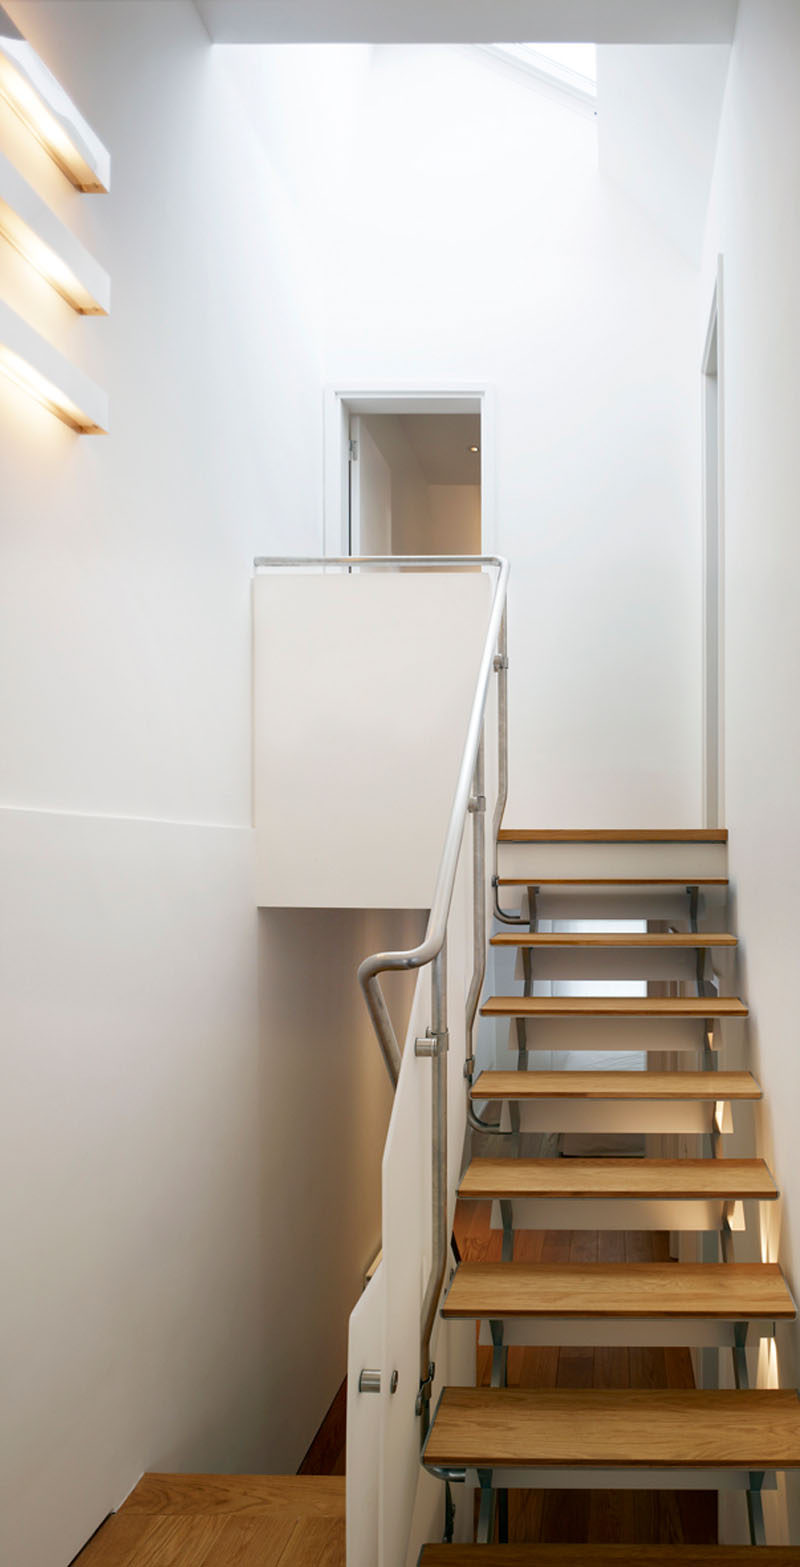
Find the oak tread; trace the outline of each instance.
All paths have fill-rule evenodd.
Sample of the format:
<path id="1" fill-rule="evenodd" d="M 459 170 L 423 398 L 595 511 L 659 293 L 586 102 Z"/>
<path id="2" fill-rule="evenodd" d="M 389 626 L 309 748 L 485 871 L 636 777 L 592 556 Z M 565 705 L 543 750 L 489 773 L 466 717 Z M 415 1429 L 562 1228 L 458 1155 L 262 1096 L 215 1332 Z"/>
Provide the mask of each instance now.
<path id="1" fill-rule="evenodd" d="M 653 997 L 565 996 L 494 996 L 487 999 L 480 1010 L 482 1016 L 535 1017 L 581 1016 L 701 1018 L 747 1017 L 749 1008 L 740 998 L 732 996 Z"/>
<path id="2" fill-rule="evenodd" d="M 737 937 L 729 933 L 702 933 L 562 932 L 536 933 L 501 933 L 491 936 L 490 945 L 498 947 L 542 949 L 554 948 L 603 949 L 609 948 L 678 949 L 698 949 L 712 947 L 736 947 Z"/>
<path id="3" fill-rule="evenodd" d="M 524 843 L 620 843 L 726 843 L 728 839 L 728 830 L 724 828 L 706 829 L 542 829 L 504 828 L 498 832 L 498 841 Z"/>
<path id="4" fill-rule="evenodd" d="M 763 1090 L 749 1071 L 690 1072 L 628 1071 L 511 1071 L 489 1070 L 481 1073 L 472 1085 L 471 1094 L 475 1100 L 533 1100 L 550 1099 L 678 1101 L 691 1100 L 721 1101 L 730 1100 L 759 1100 Z"/>
<path id="5" fill-rule="evenodd" d="M 463 1198 L 582 1197 L 638 1197 L 656 1199 L 756 1198 L 773 1199 L 779 1194 L 766 1164 L 762 1159 L 713 1158 L 709 1159 L 533 1158 L 507 1159 L 473 1158 L 462 1178 L 458 1194 Z"/>
<path id="6" fill-rule="evenodd" d="M 697 886 L 728 886 L 728 878 L 715 876 L 673 877 L 660 876 L 654 877 L 570 877 L 566 878 L 540 877 L 530 874 L 526 876 L 508 877 L 498 877 L 498 885 L 535 887 L 556 886 L 581 887 L 586 886 L 619 887 L 623 886 L 638 887 L 678 887 L 685 888 Z"/>
<path id="7" fill-rule="evenodd" d="M 763 1470 L 800 1467 L 800 1401 L 794 1391 L 774 1390 L 577 1389 L 573 1388 L 537 1389 L 444 1387 L 425 1450 L 425 1463 L 450 1467 L 552 1467 L 591 1468 L 728 1467 Z"/>
<path id="8" fill-rule="evenodd" d="M 616 1544 L 529 1544 L 502 1545 L 456 1545 L 434 1544 L 423 1546 L 418 1567 L 796 1567 L 800 1560 L 800 1546 L 768 1546 L 764 1547 L 680 1544 L 658 1545 Z"/>
<path id="9" fill-rule="evenodd" d="M 797 1310 L 779 1265 L 772 1263 L 735 1264 L 625 1263 L 573 1263 L 569 1264 L 470 1262 L 460 1263 L 441 1312 L 447 1318 L 553 1317 L 582 1318 L 602 1316 L 657 1319 L 681 1317 L 738 1320 L 761 1317 L 794 1318 Z"/>

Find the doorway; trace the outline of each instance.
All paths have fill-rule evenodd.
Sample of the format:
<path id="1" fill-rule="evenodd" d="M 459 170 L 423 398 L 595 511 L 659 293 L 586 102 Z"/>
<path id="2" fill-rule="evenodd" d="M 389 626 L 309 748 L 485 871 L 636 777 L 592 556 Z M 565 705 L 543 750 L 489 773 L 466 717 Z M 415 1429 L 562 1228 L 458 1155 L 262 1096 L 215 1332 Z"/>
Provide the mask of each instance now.
<path id="1" fill-rule="evenodd" d="M 722 332 L 721 328 L 722 284 L 722 260 L 720 256 L 702 363 L 704 554 L 704 650 L 703 732 L 704 820 L 709 828 L 724 824 L 724 781 L 723 592 L 723 481 Z"/>
<path id="2" fill-rule="evenodd" d="M 480 414 L 353 414 L 350 421 L 349 550 L 352 555 L 388 554 L 401 555 L 480 555 L 481 549 Z"/>
<path id="3" fill-rule="evenodd" d="M 491 431 L 487 390 L 470 388 L 455 392 L 347 392 L 331 389 L 326 399 L 325 553 L 329 555 L 478 555 L 490 549 L 491 523 Z"/>

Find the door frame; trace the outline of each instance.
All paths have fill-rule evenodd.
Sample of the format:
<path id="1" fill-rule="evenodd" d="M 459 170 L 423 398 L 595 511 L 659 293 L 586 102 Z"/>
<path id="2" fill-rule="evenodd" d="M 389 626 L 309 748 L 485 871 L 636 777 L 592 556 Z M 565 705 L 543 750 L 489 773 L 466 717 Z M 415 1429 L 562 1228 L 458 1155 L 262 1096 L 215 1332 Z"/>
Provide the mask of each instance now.
<path id="1" fill-rule="evenodd" d="M 703 485 L 703 803 L 705 825 L 711 827 L 724 826 L 725 808 L 724 772 L 725 754 L 724 618 L 724 404 L 723 264 L 721 254 L 718 259 L 701 365 Z"/>
<path id="2" fill-rule="evenodd" d="M 347 555 L 349 526 L 349 419 L 353 414 L 479 413 L 481 424 L 481 551 L 485 554 L 496 554 L 494 391 L 487 383 L 405 384 L 376 382 L 372 383 L 331 384 L 325 388 L 324 400 L 323 503 L 323 554 L 331 556 Z"/>

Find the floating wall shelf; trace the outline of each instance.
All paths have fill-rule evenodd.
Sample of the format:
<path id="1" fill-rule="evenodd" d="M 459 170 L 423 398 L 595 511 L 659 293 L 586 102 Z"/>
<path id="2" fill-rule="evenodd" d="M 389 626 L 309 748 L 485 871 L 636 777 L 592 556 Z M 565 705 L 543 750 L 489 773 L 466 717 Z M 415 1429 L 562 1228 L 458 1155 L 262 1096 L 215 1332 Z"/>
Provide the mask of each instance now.
<path id="1" fill-rule="evenodd" d="M 87 192 L 107 192 L 110 184 L 110 156 L 65 92 L 21 34 L 4 9 L 0 5 L 0 94 L 19 116 L 67 177 L 79 190 Z"/>
<path id="2" fill-rule="evenodd" d="M 60 353 L 4 302 L 0 301 L 0 373 L 31 396 L 76 432 L 83 434 L 106 433 L 108 426 L 108 399 L 106 393 Z"/>
<path id="3" fill-rule="evenodd" d="M 69 304 L 80 314 L 106 315 L 110 305 L 110 281 L 108 275 L 24 179 L 6 157 L 0 152 L 0 232 Z"/>

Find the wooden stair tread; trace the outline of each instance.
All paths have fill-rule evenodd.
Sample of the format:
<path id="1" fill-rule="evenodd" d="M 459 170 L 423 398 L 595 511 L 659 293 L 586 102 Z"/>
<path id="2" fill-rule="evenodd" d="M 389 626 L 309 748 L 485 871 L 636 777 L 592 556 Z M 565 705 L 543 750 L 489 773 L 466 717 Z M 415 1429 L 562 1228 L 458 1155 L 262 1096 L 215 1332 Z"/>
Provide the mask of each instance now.
<path id="1" fill-rule="evenodd" d="M 635 1197 L 669 1199 L 739 1198 L 752 1197 L 774 1199 L 779 1194 L 766 1164 L 762 1159 L 667 1159 L 585 1158 L 509 1159 L 473 1158 L 462 1178 L 459 1190 L 460 1197 L 489 1199 L 523 1197 Z"/>
<path id="2" fill-rule="evenodd" d="M 447 1318 L 551 1317 L 708 1318 L 730 1321 L 761 1317 L 795 1318 L 797 1309 L 778 1264 L 681 1264 L 677 1263 L 551 1264 L 505 1263 L 460 1263 L 441 1312 Z"/>
<path id="3" fill-rule="evenodd" d="M 729 831 L 725 828 L 699 829 L 542 829 L 504 828 L 498 832 L 498 841 L 524 843 L 697 843 L 727 843 Z"/>
<path id="4" fill-rule="evenodd" d="M 425 1449 L 424 1463 L 449 1467 L 691 1468 L 724 1467 L 763 1470 L 800 1467 L 800 1400 L 792 1390 L 548 1389 L 444 1387 Z"/>
<path id="5" fill-rule="evenodd" d="M 654 997 L 576 996 L 494 996 L 487 999 L 480 1010 L 482 1016 L 533 1017 L 581 1016 L 701 1018 L 745 1017 L 749 1014 L 747 1006 L 739 997 L 729 996 Z"/>
<path id="6" fill-rule="evenodd" d="M 492 935 L 490 944 L 497 947 L 526 948 L 600 948 L 639 948 L 660 950 L 669 949 L 696 949 L 712 947 L 736 947 L 737 937 L 729 933 L 678 933 L 590 932 L 516 933 L 511 932 Z"/>
<path id="7" fill-rule="evenodd" d="M 672 1072 L 642 1071 L 510 1071 L 490 1070 L 481 1072 L 470 1091 L 475 1100 L 507 1099 L 530 1100 L 550 1099 L 629 1100 L 656 1100 L 673 1101 L 696 1100 L 756 1100 L 762 1098 L 762 1091 L 752 1074 L 746 1071 Z"/>
<path id="8" fill-rule="evenodd" d="M 610 1544 L 544 1544 L 538 1543 L 504 1545 L 434 1544 L 424 1546 L 420 1555 L 418 1567 L 796 1567 L 800 1562 L 800 1546 L 740 1546 L 673 1544 L 666 1545 Z"/>
<path id="9" fill-rule="evenodd" d="M 674 877 L 659 876 L 653 877 L 565 877 L 559 878 L 530 875 L 513 877 L 505 876 L 498 877 L 498 884 L 509 886 L 563 886 L 656 887 L 677 887 L 686 888 L 696 886 L 728 886 L 728 878 L 716 876 Z"/>

